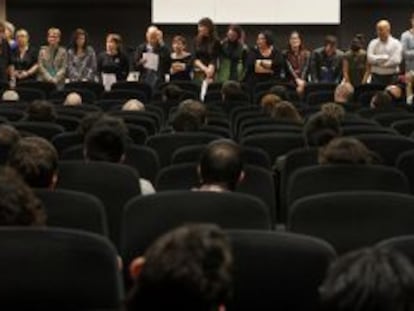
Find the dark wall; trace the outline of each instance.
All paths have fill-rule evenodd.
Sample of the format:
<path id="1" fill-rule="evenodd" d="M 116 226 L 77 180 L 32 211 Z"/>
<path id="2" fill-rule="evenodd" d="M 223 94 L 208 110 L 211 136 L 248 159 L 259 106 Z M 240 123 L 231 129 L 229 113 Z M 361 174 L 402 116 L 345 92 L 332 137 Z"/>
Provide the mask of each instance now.
<path id="1" fill-rule="evenodd" d="M 89 32 L 92 44 L 99 50 L 103 49 L 105 32 L 119 32 L 123 37 L 126 45 L 135 46 L 144 38 L 145 28 L 151 23 L 151 9 L 150 0 L 14 0 L 8 0 L 8 19 L 18 27 L 23 27 L 28 29 L 32 36 L 32 42 L 37 45 L 43 43 L 46 30 L 51 26 L 62 28 L 64 43 L 69 41 L 71 31 L 78 27 L 83 27 Z M 313 48 L 321 44 L 325 34 L 334 34 L 338 36 L 341 46 L 346 47 L 355 33 L 364 33 L 370 40 L 375 34 L 375 22 L 381 18 L 387 18 L 392 22 L 394 35 L 399 37 L 402 31 L 408 27 L 408 21 L 410 13 L 414 8 L 414 1 L 404 0 L 342 0 L 342 23 L 338 26 L 331 26 L 315 25 L 309 26 L 285 25 L 281 26 L 251 25 L 245 27 L 249 43 L 253 43 L 256 33 L 264 28 L 269 28 L 275 33 L 276 41 L 279 46 L 284 46 L 289 32 L 295 29 L 302 31 L 309 47 Z M 190 38 L 194 36 L 195 29 L 194 25 L 179 26 L 175 25 L 162 25 L 167 41 L 173 34 L 180 33 Z M 220 26 L 219 30 L 222 35 L 225 30 L 225 26 Z"/>

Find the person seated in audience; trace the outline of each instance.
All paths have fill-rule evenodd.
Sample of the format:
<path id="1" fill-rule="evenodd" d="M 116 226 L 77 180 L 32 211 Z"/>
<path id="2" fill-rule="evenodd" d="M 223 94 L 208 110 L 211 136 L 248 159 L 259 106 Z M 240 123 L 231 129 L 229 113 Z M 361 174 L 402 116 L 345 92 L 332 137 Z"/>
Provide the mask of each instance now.
<path id="1" fill-rule="evenodd" d="M 140 73 L 139 81 L 146 83 L 154 88 L 165 80 L 165 75 L 168 74 L 170 67 L 170 52 L 163 40 L 162 32 L 155 26 L 151 26 L 147 28 L 146 37 L 146 41 L 137 48 L 134 58 L 134 69 Z M 158 60 L 155 62 L 152 60 Z"/>
<path id="2" fill-rule="evenodd" d="M 327 115 L 338 120 L 338 122 L 342 122 L 345 118 L 346 114 L 346 112 L 342 105 L 340 105 L 336 103 L 326 103 L 322 105 L 320 111 L 326 115 Z"/>
<path id="3" fill-rule="evenodd" d="M 204 104 L 196 100 L 189 99 L 180 103 L 178 107 L 178 111 L 176 112 L 187 112 L 193 114 L 198 120 L 200 125 L 202 126 L 207 124 L 207 110 Z"/>
<path id="4" fill-rule="evenodd" d="M 311 58 L 311 82 L 318 83 L 339 83 L 342 78 L 342 70 L 343 52 L 337 48 L 337 37 L 329 35 L 325 37 L 325 42 L 323 47 L 318 48 L 313 51 Z"/>
<path id="5" fill-rule="evenodd" d="M 363 143 L 356 139 L 351 137 L 340 137 L 334 139 L 328 143 L 325 147 L 319 149 L 319 155 L 318 160 L 320 164 L 371 164 L 375 162 L 374 155 Z"/>
<path id="6" fill-rule="evenodd" d="M 172 104 L 176 103 L 178 104 L 183 94 L 183 90 L 177 85 L 173 84 L 167 84 L 162 90 L 161 98 L 163 103 L 172 103 Z"/>
<path id="7" fill-rule="evenodd" d="M 5 165 L 8 160 L 10 152 L 19 141 L 21 137 L 20 136 L 19 132 L 13 127 L 9 125 L 2 124 L 1 126 L 0 124 L 0 166 Z"/>
<path id="8" fill-rule="evenodd" d="M 0 170 L 0 226 L 38 227 L 42 227 L 46 225 L 46 213 L 42 202 L 37 198 L 33 192 L 13 169 L 6 167 L 2 167 Z"/>
<path id="9" fill-rule="evenodd" d="M 7 21 L 3 24 L 5 24 L 5 38 L 7 41 L 11 50 L 12 51 L 13 51 L 17 48 L 17 44 L 15 40 L 15 31 L 16 29 L 14 25 L 10 22 Z"/>
<path id="10" fill-rule="evenodd" d="M 231 191 L 235 191 L 237 186 L 245 179 L 244 162 L 242 158 L 240 146 L 231 140 L 221 139 L 210 143 L 202 153 L 199 161 L 198 170 L 199 178 L 201 186 L 198 191 L 224 192 Z"/>
<path id="11" fill-rule="evenodd" d="M 384 89 L 391 97 L 393 105 L 394 104 L 404 104 L 406 103 L 405 99 L 405 94 L 406 86 L 402 83 L 395 83 L 397 84 L 389 85 Z"/>
<path id="12" fill-rule="evenodd" d="M 38 72 L 38 50 L 31 45 L 29 41 L 29 36 L 28 32 L 24 29 L 19 29 L 16 33 L 16 39 L 17 47 L 13 51 L 11 56 L 12 58 L 13 69 L 12 74 L 16 81 L 22 81 L 35 80 L 36 76 Z"/>
<path id="13" fill-rule="evenodd" d="M 335 90 L 334 95 L 334 99 L 335 103 L 343 105 L 350 104 L 352 101 L 354 92 L 354 88 L 351 84 L 347 82 L 343 82 L 338 85 Z"/>
<path id="14" fill-rule="evenodd" d="M 47 34 L 47 38 L 48 46 L 42 46 L 39 52 L 38 61 L 39 66 L 38 73 L 38 80 L 55 84 L 59 87 L 63 88 L 65 80 L 67 67 L 67 52 L 65 48 L 60 45 L 61 35 L 61 31 L 57 28 L 50 28 Z"/>
<path id="15" fill-rule="evenodd" d="M 202 18 L 198 23 L 198 32 L 196 37 L 194 40 L 195 44 L 194 45 L 194 80 L 199 83 L 206 81 L 209 83 L 213 82 L 215 78 L 217 67 L 217 62 L 221 49 L 221 45 L 217 35 L 216 27 L 210 18 Z"/>
<path id="16" fill-rule="evenodd" d="M 362 34 L 358 34 L 351 40 L 350 48 L 344 55 L 342 68 L 343 72 L 344 82 L 348 83 L 354 87 L 364 84 L 366 84 L 370 75 L 370 67 L 367 61 L 367 52 L 363 49 L 364 43 L 364 39 Z"/>
<path id="17" fill-rule="evenodd" d="M 129 99 L 122 107 L 122 111 L 145 111 L 145 105 L 140 101 L 136 99 Z"/>
<path id="18" fill-rule="evenodd" d="M 225 82 L 230 80 L 235 81 L 242 81 L 245 75 L 248 52 L 249 52 L 247 45 L 242 41 L 243 29 L 238 25 L 234 24 L 229 26 L 226 34 L 226 38 L 221 42 L 221 49 L 218 60 L 217 78 L 217 82 Z"/>
<path id="19" fill-rule="evenodd" d="M 271 87 L 268 92 L 271 94 L 277 95 L 280 99 L 285 101 L 289 101 L 290 99 L 289 93 L 287 87 L 283 85 L 275 85 Z"/>
<path id="20" fill-rule="evenodd" d="M 414 306 L 414 298 L 413 294 L 414 286 L 414 269 L 410 260 L 404 255 L 395 250 L 377 246 L 376 247 L 354 251 L 344 255 L 336 260 L 331 266 L 328 271 L 324 281 L 319 290 L 323 310 L 342 311 L 358 310 L 359 311 L 396 311 L 413 310 Z"/>
<path id="21" fill-rule="evenodd" d="M 134 281 L 134 285 L 127 296 L 127 311 L 148 310 L 159 311 L 170 310 L 192 311 L 197 310 L 202 311 L 225 310 L 225 304 L 229 298 L 231 290 L 233 259 L 229 240 L 225 233 L 218 226 L 210 224 L 200 224 L 180 227 L 166 233 L 160 237 L 146 250 L 144 255 L 133 260 L 129 269 L 130 275 Z"/>
<path id="22" fill-rule="evenodd" d="M 3 92 L 2 97 L 2 101 L 7 102 L 18 102 L 20 98 L 18 93 L 14 90 L 7 90 Z"/>
<path id="23" fill-rule="evenodd" d="M 318 112 L 310 117 L 306 123 L 303 132 L 305 140 L 305 144 L 309 147 L 321 147 L 327 145 L 333 138 L 340 137 L 342 133 L 340 123 L 337 118 L 335 118 L 330 115 L 323 112 Z"/>
<path id="24" fill-rule="evenodd" d="M 66 97 L 63 104 L 65 106 L 69 106 L 74 107 L 83 105 L 82 104 L 82 99 L 81 95 L 75 92 L 70 92 Z"/>
<path id="25" fill-rule="evenodd" d="M 258 83 L 271 80 L 278 81 L 281 79 L 281 72 L 283 65 L 283 58 L 281 53 L 274 44 L 273 34 L 269 30 L 264 30 L 258 34 L 256 41 L 256 46 L 249 54 L 247 64 L 245 80 L 248 84 L 253 86 Z"/>
<path id="26" fill-rule="evenodd" d="M 85 81 L 95 82 L 97 78 L 96 74 L 97 70 L 97 60 L 95 52 L 92 46 L 89 45 L 89 40 L 88 33 L 83 29 L 79 28 L 74 31 L 68 52 L 68 64 L 67 77 L 68 81 L 72 82 Z"/>
<path id="27" fill-rule="evenodd" d="M 21 138 L 10 152 L 7 164 L 18 172 L 28 185 L 33 188 L 45 188 L 53 190 L 56 186 L 58 181 L 58 154 L 55 148 L 51 143 L 44 139 L 39 137 L 28 137 L 24 138 Z"/>
<path id="28" fill-rule="evenodd" d="M 29 104 L 29 105 L 26 110 L 27 114 L 27 118 L 26 119 L 27 121 L 40 122 L 55 122 L 57 115 L 54 107 L 53 104 L 48 101 L 44 100 L 36 100 Z"/>
<path id="29" fill-rule="evenodd" d="M 202 126 L 199 119 L 195 114 L 188 111 L 178 111 L 176 115 L 174 117 L 171 123 L 172 129 L 175 132 L 195 132 L 199 131 Z"/>
<path id="30" fill-rule="evenodd" d="M 278 103 L 282 102 L 282 99 L 278 96 L 274 94 L 268 94 L 264 96 L 263 96 L 260 102 L 260 106 L 262 107 L 262 111 L 266 114 L 264 115 L 271 116 L 273 111 L 273 110 Z"/>
<path id="31" fill-rule="evenodd" d="M 310 51 L 306 49 L 302 35 L 297 31 L 293 31 L 289 37 L 288 45 L 288 49 L 283 52 L 284 60 L 284 69 L 286 76 L 287 81 L 291 82 L 296 86 L 296 90 L 299 96 L 303 97 L 305 90 L 306 83 L 308 79 L 311 55 Z"/>
<path id="32" fill-rule="evenodd" d="M 170 81 L 175 81 L 179 80 L 184 81 L 188 81 L 192 80 L 192 63 L 193 61 L 192 54 L 187 51 L 187 43 L 186 38 L 180 35 L 175 35 L 172 40 L 172 52 L 170 56 L 171 60 L 171 64 L 169 72 L 170 77 Z"/>
<path id="33" fill-rule="evenodd" d="M 76 131 L 81 137 L 85 137 L 88 132 L 92 129 L 95 124 L 105 116 L 106 116 L 103 112 L 99 111 L 97 112 L 91 112 L 87 114 L 82 118 L 78 127 Z M 129 131 L 128 130 L 125 126 L 125 131 Z"/>
<path id="34" fill-rule="evenodd" d="M 223 103 L 235 101 L 239 101 L 244 97 L 244 93 L 239 82 L 231 80 L 228 80 L 223 83 L 221 90 L 222 97 L 222 101 Z"/>
<path id="35" fill-rule="evenodd" d="M 86 134 L 84 142 L 84 158 L 88 161 L 95 161 L 124 164 L 126 157 L 128 136 L 127 135 L 127 130 L 123 121 L 113 117 L 106 116 L 97 122 L 95 124 L 90 131 Z M 141 194 L 146 195 L 155 193 L 155 190 L 152 184 L 146 179 L 140 178 L 139 181 L 139 185 L 141 190 Z"/>
<path id="36" fill-rule="evenodd" d="M 387 91 L 378 91 L 372 98 L 370 104 L 371 109 L 382 110 L 391 110 L 393 109 L 392 102 L 392 98 Z"/>
<path id="37" fill-rule="evenodd" d="M 275 121 L 292 123 L 299 124 L 303 124 L 303 120 L 301 116 L 295 106 L 291 103 L 287 101 L 282 101 L 275 104 L 271 112 L 271 116 Z"/>
<path id="38" fill-rule="evenodd" d="M 0 21 L 0 81 L 9 81 L 9 78 L 12 73 L 13 69 L 11 57 L 11 51 L 8 43 L 5 37 L 5 28 L 6 28 L 4 23 Z"/>
<path id="39" fill-rule="evenodd" d="M 128 57 L 124 52 L 122 46 L 122 39 L 120 35 L 115 33 L 111 33 L 106 36 L 106 49 L 98 55 L 97 61 L 97 65 L 98 77 L 105 85 L 107 91 L 113 82 L 120 81 L 125 81 L 129 73 L 129 61 Z M 115 79 L 112 79 L 106 77 L 111 77 Z"/>

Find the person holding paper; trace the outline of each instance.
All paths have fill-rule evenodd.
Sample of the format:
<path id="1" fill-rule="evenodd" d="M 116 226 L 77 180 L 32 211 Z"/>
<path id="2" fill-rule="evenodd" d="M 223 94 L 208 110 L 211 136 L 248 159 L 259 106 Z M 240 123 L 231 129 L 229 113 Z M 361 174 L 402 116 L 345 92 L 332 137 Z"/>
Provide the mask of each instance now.
<path id="1" fill-rule="evenodd" d="M 194 49 L 195 53 L 194 68 L 194 80 L 200 83 L 204 81 L 208 83 L 213 82 L 216 71 L 217 64 L 217 60 L 221 50 L 221 45 L 217 35 L 216 28 L 213 22 L 210 18 L 204 18 L 199 21 L 198 26 L 198 33 L 195 39 L 195 44 Z"/>
<path id="2" fill-rule="evenodd" d="M 369 42 L 367 54 L 368 62 L 371 66 L 371 83 L 387 85 L 395 84 L 398 81 L 399 67 L 402 61 L 402 54 L 403 50 L 400 41 L 391 35 L 391 24 L 386 20 L 382 20 L 377 23 L 376 29 L 378 37 Z"/>
<path id="3" fill-rule="evenodd" d="M 165 75 L 169 72 L 170 60 L 170 52 L 163 40 L 163 35 L 161 30 L 154 26 L 150 26 L 147 30 L 146 35 L 146 41 L 139 46 L 136 51 L 134 69 L 140 73 L 140 81 L 148 84 L 153 87 L 155 87 L 165 79 Z"/>
<path id="4" fill-rule="evenodd" d="M 102 80 L 102 82 L 108 86 L 118 81 L 125 81 L 128 75 L 129 71 L 129 62 L 128 57 L 122 50 L 122 39 L 120 35 L 112 33 L 107 35 L 106 42 L 106 50 L 99 54 L 97 61 L 97 68 L 99 76 Z"/>

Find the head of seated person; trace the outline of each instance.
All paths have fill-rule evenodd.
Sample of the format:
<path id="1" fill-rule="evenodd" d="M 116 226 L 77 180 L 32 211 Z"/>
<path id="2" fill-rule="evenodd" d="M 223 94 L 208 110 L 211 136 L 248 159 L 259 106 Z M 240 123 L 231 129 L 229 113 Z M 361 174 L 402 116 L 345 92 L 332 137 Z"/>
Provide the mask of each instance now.
<path id="1" fill-rule="evenodd" d="M 173 84 L 167 84 L 162 90 L 162 94 L 161 94 L 163 103 L 164 102 L 179 102 L 183 94 L 183 90 L 177 85 Z"/>
<path id="2" fill-rule="evenodd" d="M 277 121 L 286 121 L 294 123 L 300 124 L 303 122 L 302 118 L 299 113 L 295 106 L 291 103 L 286 101 L 282 101 L 277 103 L 276 104 L 271 112 L 271 117 Z"/>
<path id="3" fill-rule="evenodd" d="M 22 179 L 20 175 L 11 168 L 7 167 L 0 167 L 0 226 L 44 226 L 46 223 L 46 215 L 43 204 L 41 202 L 35 195 L 32 190 Z"/>
<path id="4" fill-rule="evenodd" d="M 374 163 L 376 159 L 374 155 L 363 143 L 358 140 L 354 138 L 348 137 L 340 137 L 332 140 L 324 147 L 319 150 L 319 157 L 318 159 L 320 164 L 370 164 Z"/>
<path id="5" fill-rule="evenodd" d="M 177 228 L 159 237 L 145 252 L 144 257 L 139 257 L 132 261 L 129 268 L 130 274 L 135 284 L 127 296 L 127 311 L 146 310 L 161 311 L 171 309 L 171 310 L 192 311 L 197 310 L 201 311 L 224 310 L 224 306 L 229 297 L 231 288 L 233 260 L 229 241 L 225 233 L 215 225 L 202 224 L 198 225 L 190 225 Z"/>
<path id="6" fill-rule="evenodd" d="M 335 90 L 334 95 L 334 99 L 335 103 L 340 104 L 345 104 L 350 103 L 353 97 L 354 92 L 354 88 L 350 83 L 344 82 L 338 85 Z"/>
<path id="7" fill-rule="evenodd" d="M 413 310 L 414 306 L 414 298 L 413 294 L 414 286 L 414 269 L 411 262 L 403 255 L 394 250 L 378 247 L 354 251 L 339 258 L 332 264 L 320 289 L 320 293 L 323 310 L 342 311 L 358 310 L 363 311 L 396 311 Z"/>
<path id="8" fill-rule="evenodd" d="M 227 102 L 240 100 L 241 99 L 243 95 L 243 91 L 239 82 L 230 80 L 224 82 L 221 89 L 222 99 L 223 102 Z"/>
<path id="9" fill-rule="evenodd" d="M 84 156 L 86 160 L 115 163 L 123 163 L 125 159 L 125 155 L 127 146 L 127 138 L 124 132 L 118 128 L 105 125 L 97 125 L 89 131 L 85 138 L 84 145 Z"/>
<path id="10" fill-rule="evenodd" d="M 182 101 L 179 105 L 177 112 L 179 113 L 183 112 L 187 112 L 193 114 L 199 121 L 200 125 L 205 125 L 207 122 L 207 110 L 204 104 L 203 104 L 199 101 L 190 99 Z"/>
<path id="11" fill-rule="evenodd" d="M 306 145 L 309 147 L 321 147 L 327 145 L 333 138 L 340 137 L 342 133 L 339 121 L 335 118 L 322 112 L 318 112 L 310 117 L 306 123 L 303 130 Z"/>
<path id="12" fill-rule="evenodd" d="M 7 90 L 3 92 L 2 97 L 2 101 L 7 102 L 18 102 L 20 98 L 18 93 L 14 90 Z"/>
<path id="13" fill-rule="evenodd" d="M 13 127 L 9 125 L 3 125 L 5 124 L 1 125 L 0 126 L 0 165 L 5 165 L 8 160 L 8 159 L 10 152 L 18 142 L 21 138 L 19 132 Z"/>
<path id="14" fill-rule="evenodd" d="M 214 191 L 218 192 L 231 191 L 235 191 L 236 187 L 243 181 L 245 176 L 244 169 L 244 162 L 242 158 L 241 149 L 239 145 L 230 140 L 225 139 L 222 139 L 211 142 L 201 154 L 198 169 L 199 178 L 201 186 L 199 190 L 204 191 Z"/>
<path id="15" fill-rule="evenodd" d="M 263 96 L 260 102 L 260 107 L 261 105 L 263 112 L 270 117 L 276 105 L 277 104 L 281 102 L 282 100 L 280 97 L 274 94 L 267 94 Z"/>
<path id="16" fill-rule="evenodd" d="M 373 109 L 377 109 L 380 110 L 384 109 L 384 110 L 393 108 L 392 107 L 392 98 L 387 91 L 379 91 L 375 93 L 375 94 L 372 98 L 370 103 L 370 107 Z"/>
<path id="17" fill-rule="evenodd" d="M 42 188 L 55 189 L 58 179 L 58 154 L 55 148 L 51 143 L 44 139 L 39 137 L 29 137 L 20 139 L 16 145 L 10 152 L 7 164 L 18 172 L 29 186 L 36 188 Z"/>
<path id="18" fill-rule="evenodd" d="M 78 133 L 83 137 L 90 131 L 97 122 L 103 118 L 104 114 L 103 112 L 92 112 L 87 114 L 81 119 L 81 120 L 79 125 L 77 129 L 77 133 Z"/>
<path id="19" fill-rule="evenodd" d="M 330 116 L 336 119 L 340 122 L 342 122 L 345 118 L 346 112 L 342 105 L 335 103 L 326 103 L 322 105 L 320 111 L 325 114 Z"/>
<path id="20" fill-rule="evenodd" d="M 269 89 L 269 93 L 272 94 L 276 95 L 281 98 L 280 99 L 284 101 L 288 101 L 290 100 L 290 96 L 289 95 L 288 90 L 285 86 L 281 85 L 275 85 Z"/>
<path id="21" fill-rule="evenodd" d="M 385 90 L 391 97 L 391 99 L 393 103 L 397 103 L 401 102 L 404 98 L 405 88 L 403 85 L 399 84 L 394 84 L 386 87 Z"/>
<path id="22" fill-rule="evenodd" d="M 176 114 L 173 119 L 171 125 L 174 132 L 195 132 L 199 131 L 202 126 L 200 122 L 199 118 L 192 113 L 187 111 L 181 111 Z"/>
<path id="23" fill-rule="evenodd" d="M 81 95 L 75 92 L 72 92 L 67 95 L 63 104 L 65 106 L 81 106 L 82 104 L 82 99 Z"/>
<path id="24" fill-rule="evenodd" d="M 145 111 L 145 105 L 140 101 L 136 99 L 129 99 L 122 107 L 122 111 Z"/>
<path id="25" fill-rule="evenodd" d="M 84 138 L 94 127 L 101 126 L 107 126 L 113 128 L 122 133 L 125 137 L 129 137 L 129 131 L 123 119 L 118 117 L 109 115 L 100 112 L 94 113 L 89 114 L 82 120 L 80 125 L 78 131 Z"/>
<path id="26" fill-rule="evenodd" d="M 27 121 L 44 122 L 55 122 L 56 118 L 56 112 L 54 107 L 53 104 L 48 101 L 44 100 L 36 100 L 29 104 L 29 105 L 27 109 Z"/>

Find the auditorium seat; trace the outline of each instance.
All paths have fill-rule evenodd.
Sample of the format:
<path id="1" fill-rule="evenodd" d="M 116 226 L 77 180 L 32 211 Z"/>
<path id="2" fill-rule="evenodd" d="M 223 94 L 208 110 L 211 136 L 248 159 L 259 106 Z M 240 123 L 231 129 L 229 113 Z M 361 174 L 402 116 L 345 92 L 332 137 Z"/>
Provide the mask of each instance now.
<path id="1" fill-rule="evenodd" d="M 330 102 L 334 102 L 334 91 L 314 91 L 310 93 L 309 93 L 306 98 L 306 105 L 311 106 L 318 106 L 322 104 Z"/>
<path id="2" fill-rule="evenodd" d="M 47 95 L 46 94 L 43 90 L 34 88 L 24 87 L 20 87 L 20 86 L 16 88 L 16 91 L 19 95 L 19 99 L 26 102 L 31 102 L 35 100 L 42 100 L 46 99 Z"/>
<path id="3" fill-rule="evenodd" d="M 140 101 L 144 104 L 148 103 L 148 98 L 147 98 L 145 93 L 141 91 L 137 90 L 110 90 L 112 91 L 102 93 L 101 98 L 103 100 L 121 100 L 126 101 L 132 99 L 136 99 Z"/>
<path id="4" fill-rule="evenodd" d="M 96 98 L 100 98 L 101 94 L 104 92 L 104 88 L 102 84 L 101 83 L 86 81 L 83 81 L 79 82 L 70 82 L 65 85 L 65 88 L 68 89 L 83 89 L 91 91 L 95 94 Z"/>
<path id="5" fill-rule="evenodd" d="M 57 124 L 46 122 L 24 121 L 20 121 L 12 124 L 17 130 L 31 133 L 46 139 L 50 141 L 52 140 L 52 138 L 59 134 L 62 134 L 65 130 L 63 127 Z"/>
<path id="6" fill-rule="evenodd" d="M 405 235 L 384 240 L 377 244 L 381 247 L 388 248 L 399 252 L 406 256 L 414 265 L 414 235 L 410 234 L 412 235 Z"/>
<path id="7" fill-rule="evenodd" d="M 140 91 L 144 93 L 148 101 L 152 98 L 152 90 L 151 86 L 147 84 L 142 82 L 126 81 L 118 81 L 111 86 L 111 90 L 135 90 Z"/>
<path id="8" fill-rule="evenodd" d="M 405 111 L 398 111 L 400 112 L 395 112 L 378 114 L 373 117 L 373 120 L 377 122 L 383 126 L 389 127 L 391 124 L 397 121 L 406 120 L 414 120 L 414 114 L 409 113 Z"/>
<path id="9" fill-rule="evenodd" d="M 397 168 L 402 172 L 403 172 L 408 179 L 410 187 L 410 191 L 413 195 L 414 193 L 414 150 L 410 150 L 401 154 L 398 158 L 396 165 Z"/>
<path id="10" fill-rule="evenodd" d="M 31 80 L 27 80 L 29 81 L 19 81 L 17 84 L 17 88 L 26 88 L 39 90 L 43 92 L 46 96 L 47 98 L 55 89 L 56 91 L 56 86 L 54 83 L 41 81 Z"/>
<path id="11" fill-rule="evenodd" d="M 402 135 L 407 136 L 407 137 L 412 135 L 411 134 L 414 132 L 414 119 L 408 119 L 404 120 L 401 120 L 394 122 L 391 124 L 391 128 L 392 128 Z"/>
<path id="12" fill-rule="evenodd" d="M 81 96 L 83 105 L 84 104 L 86 103 L 90 104 L 94 102 L 97 98 L 97 97 L 93 91 L 87 89 L 77 88 L 70 88 L 66 86 L 64 90 L 58 90 L 54 91 L 49 95 L 49 99 L 54 100 L 60 100 L 62 104 L 63 103 L 67 95 L 73 92 L 77 93 Z"/>

